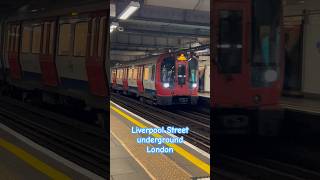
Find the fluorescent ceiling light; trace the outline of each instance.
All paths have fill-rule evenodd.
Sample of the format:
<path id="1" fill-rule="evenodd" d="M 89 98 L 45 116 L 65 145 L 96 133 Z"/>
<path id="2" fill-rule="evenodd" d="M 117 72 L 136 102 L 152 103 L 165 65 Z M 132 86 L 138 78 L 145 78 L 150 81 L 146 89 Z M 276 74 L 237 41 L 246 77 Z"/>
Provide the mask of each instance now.
<path id="1" fill-rule="evenodd" d="M 120 24 L 116 22 L 112 22 L 110 26 L 110 33 L 112 33 L 119 25 Z"/>
<path id="2" fill-rule="evenodd" d="M 128 5 L 120 14 L 118 18 L 118 19 L 125 20 L 127 19 L 140 8 L 140 4 L 139 2 L 131 1 Z"/>

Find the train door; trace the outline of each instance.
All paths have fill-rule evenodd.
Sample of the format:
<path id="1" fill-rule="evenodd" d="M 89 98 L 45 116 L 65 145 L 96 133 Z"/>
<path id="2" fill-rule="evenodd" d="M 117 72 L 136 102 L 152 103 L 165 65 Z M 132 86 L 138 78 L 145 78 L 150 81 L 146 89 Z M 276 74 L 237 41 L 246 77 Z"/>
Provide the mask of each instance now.
<path id="1" fill-rule="evenodd" d="M 124 73 L 123 80 L 123 89 L 124 91 L 128 91 L 128 68 L 124 68 L 123 71 L 124 69 L 123 75 Z"/>
<path id="2" fill-rule="evenodd" d="M 22 75 L 20 60 L 19 55 L 20 43 L 21 25 L 19 24 L 11 24 L 10 26 L 9 24 L 8 35 L 8 61 L 10 68 L 9 66 L 10 71 L 10 75 L 12 79 L 21 79 Z"/>
<path id="3" fill-rule="evenodd" d="M 302 71 L 303 63 L 302 65 L 303 53 L 303 30 L 304 25 L 302 20 L 298 17 L 289 17 L 291 18 L 286 18 L 284 26 L 285 40 L 285 69 L 283 89 L 283 93 L 287 95 L 299 95 L 301 91 L 302 79 Z"/>
<path id="4" fill-rule="evenodd" d="M 45 85 L 52 86 L 57 86 L 58 84 L 58 77 L 56 65 L 55 60 L 55 48 L 56 32 L 57 24 L 55 20 L 49 20 L 51 21 L 46 21 L 42 23 L 41 44 L 41 48 L 39 56 L 40 68 L 41 66 L 43 84 Z"/>
<path id="5" fill-rule="evenodd" d="M 175 88 L 175 95 L 185 95 L 186 90 L 188 90 L 189 89 L 188 84 L 188 65 L 186 57 L 182 54 L 177 58 L 176 65 L 176 79 L 175 81 L 177 82 Z"/>
<path id="6" fill-rule="evenodd" d="M 143 93 L 144 92 L 143 77 L 143 66 L 138 66 L 138 70 L 137 81 L 138 91 L 139 93 Z"/>
<path id="7" fill-rule="evenodd" d="M 212 71 L 213 78 L 212 76 L 211 92 L 213 93 L 214 105 L 217 103 L 227 105 L 236 105 L 233 103 L 244 104 L 246 101 L 248 87 L 250 86 L 249 77 L 249 58 L 247 50 L 249 41 L 247 41 L 250 29 L 249 26 L 249 7 L 247 3 L 239 2 L 224 2 L 216 0 L 213 5 L 214 9 L 213 16 L 213 37 L 214 59 Z"/>
<path id="8" fill-rule="evenodd" d="M 106 13 L 96 13 L 91 16 L 89 23 L 89 31 L 87 43 L 88 43 L 87 47 L 89 47 L 87 51 L 86 64 L 87 73 L 89 86 L 92 94 L 99 96 L 107 96 L 107 81 L 105 69 L 106 49 L 106 38 L 107 28 L 106 26 L 107 22 Z"/>

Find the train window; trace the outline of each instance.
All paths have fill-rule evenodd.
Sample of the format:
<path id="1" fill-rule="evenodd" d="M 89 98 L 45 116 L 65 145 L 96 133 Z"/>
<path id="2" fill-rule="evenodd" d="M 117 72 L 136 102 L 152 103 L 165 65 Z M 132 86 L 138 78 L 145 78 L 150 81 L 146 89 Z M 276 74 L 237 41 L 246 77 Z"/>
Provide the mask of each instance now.
<path id="1" fill-rule="evenodd" d="M 104 37 L 106 35 L 104 35 L 106 31 L 105 32 L 106 17 L 102 17 L 100 20 L 99 29 L 98 47 L 98 56 L 103 56 L 104 45 L 103 43 L 105 42 Z"/>
<path id="2" fill-rule="evenodd" d="M 15 38 L 15 47 L 14 51 L 17 52 L 19 51 L 19 47 L 20 35 L 20 26 L 17 25 L 16 27 Z"/>
<path id="3" fill-rule="evenodd" d="M 220 10 L 219 13 L 219 40 L 217 48 L 218 48 L 218 53 L 217 62 L 220 73 L 241 73 L 242 57 L 242 52 L 243 40 L 242 36 L 243 28 L 242 22 L 243 18 L 243 13 L 239 10 Z"/>
<path id="4" fill-rule="evenodd" d="M 278 80 L 279 68 L 279 63 L 281 58 L 280 45 L 281 13 L 281 1 L 273 0 L 256 0 L 253 5 L 254 9 L 252 17 L 253 24 L 252 33 L 252 59 L 251 64 L 252 68 L 251 75 L 252 79 L 251 80 L 252 86 L 257 87 L 271 87 L 274 81 Z M 270 78 L 269 78 L 265 75 L 270 75 Z"/>
<path id="5" fill-rule="evenodd" d="M 55 22 L 52 22 L 50 25 L 50 33 L 49 48 L 49 54 L 53 54 L 54 48 L 54 44 L 55 38 L 54 40 L 55 28 Z"/>
<path id="6" fill-rule="evenodd" d="M 12 25 L 10 28 L 8 35 L 9 40 L 9 44 L 8 48 L 9 47 L 8 49 L 11 53 L 13 51 L 14 47 L 14 40 L 13 42 L 15 31 L 15 27 Z"/>
<path id="7" fill-rule="evenodd" d="M 96 28 L 96 18 L 94 18 L 91 23 L 91 34 L 90 49 L 90 56 L 93 56 L 93 53 L 95 48 L 95 44 Z"/>
<path id="8" fill-rule="evenodd" d="M 155 79 L 155 65 L 152 65 L 151 72 L 151 81 L 154 81 Z"/>
<path id="9" fill-rule="evenodd" d="M 25 53 L 29 53 L 31 50 L 31 37 L 32 29 L 30 27 L 26 26 L 23 27 L 22 38 L 22 47 L 21 52 Z"/>
<path id="10" fill-rule="evenodd" d="M 41 32 L 41 27 L 39 26 L 35 26 L 33 27 L 32 40 L 32 53 L 40 53 L 40 48 Z"/>
<path id="11" fill-rule="evenodd" d="M 144 68 L 144 73 L 143 74 L 144 78 L 142 78 L 146 81 L 149 80 L 149 67 L 147 66 L 145 67 Z"/>
<path id="12" fill-rule="evenodd" d="M 88 29 L 88 22 L 80 22 L 75 25 L 75 32 L 74 49 L 74 56 L 85 56 L 86 54 L 87 37 Z"/>
<path id="13" fill-rule="evenodd" d="M 48 32 L 49 34 L 48 30 L 48 26 L 47 23 L 45 23 L 43 24 L 43 28 L 42 43 L 42 54 L 47 54 L 47 44 Z"/>
<path id="14" fill-rule="evenodd" d="M 179 64 L 178 67 L 178 84 L 180 85 L 184 85 L 186 82 L 186 65 L 182 64 Z"/>
<path id="15" fill-rule="evenodd" d="M 191 58 L 188 62 L 189 72 L 188 74 L 189 78 L 189 82 L 190 86 L 194 87 L 193 83 L 194 84 L 197 83 L 197 76 L 198 64 L 198 60 L 195 58 Z"/>
<path id="16" fill-rule="evenodd" d="M 138 70 L 138 68 L 136 66 L 133 70 L 133 80 L 137 80 Z"/>
<path id="17" fill-rule="evenodd" d="M 10 49 L 10 41 L 11 31 L 9 27 L 7 31 L 6 42 L 6 51 L 9 51 Z"/>
<path id="18" fill-rule="evenodd" d="M 70 48 L 71 42 L 70 44 L 71 32 L 71 25 L 69 24 L 61 24 L 59 30 L 59 42 L 58 55 L 69 55 L 70 53 Z"/>
<path id="19" fill-rule="evenodd" d="M 161 82 L 165 83 L 169 83 L 171 87 L 173 85 L 175 72 L 175 61 L 173 57 L 169 57 L 165 59 L 164 59 L 161 65 L 161 74 L 160 76 Z"/>
<path id="20" fill-rule="evenodd" d="M 131 80 L 132 78 L 132 68 L 129 68 L 128 73 L 128 79 Z"/>

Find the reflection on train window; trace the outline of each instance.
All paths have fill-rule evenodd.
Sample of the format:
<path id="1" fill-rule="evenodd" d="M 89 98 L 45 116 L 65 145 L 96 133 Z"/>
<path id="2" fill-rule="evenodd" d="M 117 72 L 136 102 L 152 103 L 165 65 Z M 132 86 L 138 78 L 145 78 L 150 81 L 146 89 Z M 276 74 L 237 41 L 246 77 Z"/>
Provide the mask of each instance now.
<path id="1" fill-rule="evenodd" d="M 90 56 L 93 56 L 93 54 L 95 47 L 95 42 L 96 26 L 96 18 L 94 18 L 91 23 L 91 34 L 90 49 Z"/>
<path id="2" fill-rule="evenodd" d="M 74 56 L 85 56 L 86 54 L 87 37 L 88 29 L 88 22 L 80 22 L 75 25 L 75 32 L 74 49 Z"/>
<path id="3" fill-rule="evenodd" d="M 105 26 L 106 22 L 104 21 L 106 21 L 106 17 L 102 17 L 100 20 L 99 29 L 98 47 L 98 56 L 101 56 L 99 57 L 103 56 L 103 51 L 104 47 L 103 46 L 103 42 L 105 42 L 104 39 L 104 32 L 106 32 L 105 30 Z"/>
<path id="4" fill-rule="evenodd" d="M 21 51 L 24 53 L 29 53 L 31 49 L 31 37 L 32 29 L 30 27 L 26 26 L 23 27 L 22 38 L 22 46 Z"/>
<path id="5" fill-rule="evenodd" d="M 197 83 L 197 76 L 198 64 L 198 60 L 196 58 L 192 58 L 188 61 L 189 71 L 189 75 L 188 73 L 189 79 L 189 83 L 191 86 L 195 83 Z"/>
<path id="6" fill-rule="evenodd" d="M 47 23 L 45 23 L 43 24 L 43 28 L 42 43 L 42 54 L 47 54 L 47 37 L 49 36 L 47 36 L 49 32 L 48 33 L 48 28 Z"/>
<path id="7" fill-rule="evenodd" d="M 186 80 L 186 66 L 183 64 L 179 64 L 178 67 L 178 84 L 180 85 L 184 85 Z"/>
<path id="8" fill-rule="evenodd" d="M 33 26 L 32 42 L 32 53 L 40 53 L 40 48 L 41 32 L 41 27 L 39 26 L 35 26 L 34 28 Z"/>
<path id="9" fill-rule="evenodd" d="M 262 0 L 257 0 L 259 1 L 254 4 L 255 8 L 253 19 L 253 23 L 257 25 L 253 28 L 253 53 L 254 57 L 252 62 L 257 65 L 273 65 L 278 59 L 279 53 L 278 55 L 277 49 L 279 49 L 280 41 L 280 32 L 279 28 L 280 24 L 278 16 L 280 16 L 279 12 L 280 5 L 276 6 L 276 4 L 280 4 L 274 0 L 266 1 Z"/>
<path id="10" fill-rule="evenodd" d="M 128 79 L 131 80 L 132 78 L 132 70 L 133 69 L 129 68 L 128 73 Z"/>
<path id="11" fill-rule="evenodd" d="M 138 69 L 135 67 L 133 70 L 133 80 L 137 80 L 137 73 Z"/>
<path id="12" fill-rule="evenodd" d="M 71 25 L 69 24 L 62 24 L 60 25 L 59 34 L 59 40 L 58 55 L 69 55 L 70 53 L 70 41 L 71 29 Z"/>
<path id="13" fill-rule="evenodd" d="M 278 0 L 267 0 L 269 1 L 261 0 L 256 0 L 253 5 L 254 6 L 253 18 L 252 20 L 255 25 L 252 30 L 252 57 L 253 55 L 251 66 L 252 64 L 252 71 L 251 78 L 252 76 L 251 82 L 254 87 L 270 87 L 277 78 L 277 74 L 279 73 L 279 63 L 281 55 L 280 50 L 280 20 L 279 16 L 281 16 L 280 12 L 281 4 Z M 274 72 L 275 79 L 271 81 L 266 78 L 266 73 Z"/>
<path id="14" fill-rule="evenodd" d="M 152 71 L 151 69 L 152 72 L 151 77 L 151 81 L 154 81 L 155 79 L 155 65 L 152 65 Z"/>
<path id="15" fill-rule="evenodd" d="M 173 85 L 174 80 L 175 68 L 175 63 L 174 58 L 170 57 L 169 57 L 165 59 L 164 59 L 161 65 L 161 74 L 160 79 L 161 77 L 161 82 L 166 83 L 170 83 L 170 85 Z"/>
<path id="16" fill-rule="evenodd" d="M 54 40 L 55 26 L 55 22 L 52 22 L 50 25 L 50 33 L 49 48 L 49 54 L 53 54 L 54 49 L 53 45 L 54 47 Z"/>
<path id="17" fill-rule="evenodd" d="M 242 48 L 243 44 L 242 35 L 243 31 L 242 20 L 242 11 L 236 10 L 223 10 L 219 12 L 219 40 L 217 48 L 218 48 L 218 57 L 217 62 L 219 69 L 219 73 L 241 73 L 242 55 Z"/>
<path id="18" fill-rule="evenodd" d="M 149 67 L 144 67 L 144 78 L 142 78 L 146 81 L 149 80 Z"/>
<path id="19" fill-rule="evenodd" d="M 19 42 L 20 40 L 19 38 L 20 34 L 19 36 L 20 32 L 20 26 L 16 26 L 15 42 L 15 52 L 18 52 L 19 50 Z"/>

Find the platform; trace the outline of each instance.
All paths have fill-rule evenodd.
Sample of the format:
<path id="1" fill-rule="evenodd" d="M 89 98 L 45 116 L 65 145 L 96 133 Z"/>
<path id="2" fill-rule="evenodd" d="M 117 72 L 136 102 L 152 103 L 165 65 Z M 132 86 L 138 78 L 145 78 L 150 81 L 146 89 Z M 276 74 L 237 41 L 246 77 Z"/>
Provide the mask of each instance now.
<path id="1" fill-rule="evenodd" d="M 290 110 L 300 111 L 303 112 L 315 114 L 319 114 L 320 116 L 320 100 L 318 99 L 314 99 L 299 97 L 282 97 L 281 100 L 281 104 L 283 108 Z"/>
<path id="2" fill-rule="evenodd" d="M 195 147 L 187 143 L 183 144 L 176 144 L 175 150 L 173 154 L 150 154 L 146 152 L 146 148 L 147 144 L 138 144 L 135 139 L 143 135 L 131 134 L 131 127 L 134 126 L 156 127 L 155 125 L 140 117 L 113 103 L 111 103 L 110 118 L 110 122 L 111 140 L 110 144 L 111 148 L 110 152 L 111 166 L 111 170 L 110 168 L 111 175 L 110 179 L 157 179 L 209 179 L 210 165 L 210 155 Z M 163 137 L 170 136 L 161 134 Z"/>
<path id="3" fill-rule="evenodd" d="M 57 179 L 61 180 L 74 179 L 82 180 L 93 179 L 104 179 L 91 172 L 69 161 L 49 150 L 35 143 L 29 139 L 14 131 L 8 127 L 0 123 L 0 173 L 1 179 L 11 179 L 15 180 L 34 179 L 40 180 L 51 179 Z"/>
<path id="4" fill-rule="evenodd" d="M 198 92 L 199 96 L 205 98 L 210 98 L 210 92 Z"/>

